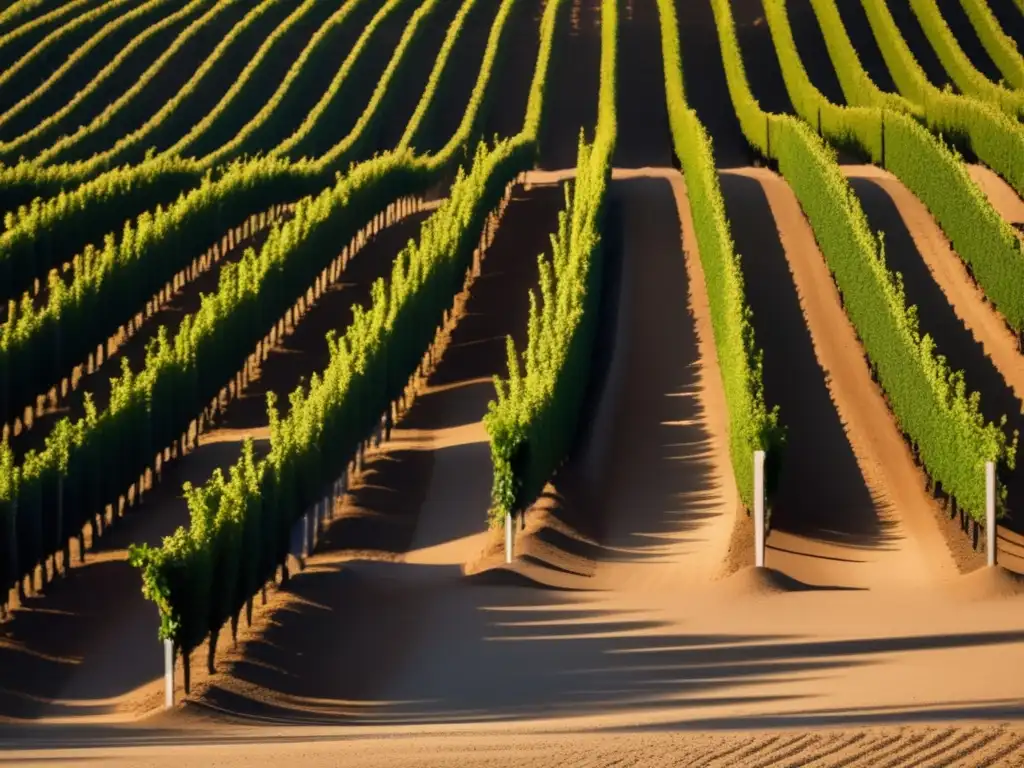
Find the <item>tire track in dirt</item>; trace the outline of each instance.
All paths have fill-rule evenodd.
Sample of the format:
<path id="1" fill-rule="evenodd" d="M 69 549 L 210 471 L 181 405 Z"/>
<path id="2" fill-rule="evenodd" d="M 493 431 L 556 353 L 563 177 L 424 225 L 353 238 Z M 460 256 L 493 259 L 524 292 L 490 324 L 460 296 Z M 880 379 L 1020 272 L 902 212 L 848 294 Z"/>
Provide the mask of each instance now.
<path id="1" fill-rule="evenodd" d="M 311 373 L 324 368 L 328 355 L 326 329 L 344 327 L 352 301 L 366 302 L 373 279 L 390 271 L 391 260 L 429 212 L 423 211 L 383 230 L 363 247 L 339 279 L 303 316 L 293 332 L 275 345 L 247 388 L 218 416 L 216 428 L 204 434 L 199 447 L 164 469 L 162 482 L 101 538 L 85 563 L 72 568 L 68 577 L 47 588 L 45 596 L 35 597 L 4 627 L 0 653 L 0 714 L 21 718 L 126 714 L 141 712 L 161 701 L 162 663 L 156 640 L 158 617 L 154 605 L 142 597 L 139 575 L 126 561 L 129 543 L 159 544 L 162 538 L 188 522 L 188 511 L 180 496 L 182 483 L 203 484 L 217 467 L 225 470 L 238 459 L 244 438 L 252 436 L 259 456 L 269 448 L 265 393 L 273 389 L 284 403 L 289 393 Z M 137 651 L 152 647 L 153 654 Z"/>
<path id="2" fill-rule="evenodd" d="M 581 128 L 588 141 L 593 141 L 597 117 L 599 82 L 601 37 L 600 22 L 600 0 L 567 0 L 560 9 L 553 43 L 546 88 L 545 113 L 540 131 L 538 169 L 551 170 L 575 167 L 578 157 L 578 146 Z"/>
<path id="3" fill-rule="evenodd" d="M 952 572 L 952 563 L 935 522 L 935 506 L 925 493 L 923 477 L 915 465 L 870 374 L 854 330 L 840 304 L 838 294 L 810 229 L 790 189 L 781 178 L 764 169 L 723 172 L 722 187 L 728 217 L 746 224 L 733 233 L 743 260 L 757 340 L 764 350 L 764 374 L 767 402 L 779 405 L 788 433 L 768 539 L 768 565 L 806 583 L 862 588 L 927 583 Z"/>
<path id="4" fill-rule="evenodd" d="M 844 166 L 845 170 L 874 231 L 884 231 L 886 260 L 889 268 L 903 274 L 908 305 L 917 305 L 921 333 L 931 335 L 952 370 L 965 372 L 968 391 L 981 391 L 981 411 L 987 420 L 997 422 L 1004 414 L 1008 416 L 1007 433 L 1017 429 L 1024 433 L 1024 356 L 1017 350 L 1016 342 L 994 311 L 984 303 L 983 295 L 973 282 L 941 231 L 922 204 L 891 175 L 872 166 L 860 167 Z M 1024 509 L 1024 470 L 1019 467 L 1012 472 L 1007 471 L 999 478 L 1009 490 L 1009 510 Z M 1011 518 L 1007 525 L 1015 534 L 1024 534 L 1024 526 Z M 1024 562 L 1010 562 L 1013 569 L 1024 569 Z"/>

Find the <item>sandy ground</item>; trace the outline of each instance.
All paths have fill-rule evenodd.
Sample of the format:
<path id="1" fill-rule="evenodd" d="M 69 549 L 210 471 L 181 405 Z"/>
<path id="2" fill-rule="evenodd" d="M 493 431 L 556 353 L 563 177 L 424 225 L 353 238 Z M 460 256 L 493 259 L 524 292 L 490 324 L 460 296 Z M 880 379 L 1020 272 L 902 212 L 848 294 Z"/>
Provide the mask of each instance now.
<path id="1" fill-rule="evenodd" d="M 833 281 L 795 196 L 781 178 L 765 169 L 724 172 L 722 182 L 728 213 L 734 222 L 742 214 L 749 225 L 736 234 L 750 288 L 755 330 L 765 350 L 766 394 L 770 403 L 778 404 L 789 434 L 771 532 L 766 563 L 803 582 L 847 588 L 924 584 L 956 572 L 934 521 L 938 512 L 925 490 L 925 482 L 897 430 L 878 387 L 874 385 L 853 328 L 842 309 Z"/>
<path id="2" fill-rule="evenodd" d="M 579 476 L 598 484 L 600 535 L 588 557 L 592 576 L 568 574 L 555 562 L 520 560 L 516 582 L 501 568 L 463 577 L 489 542 L 483 521 L 489 486 L 487 447 L 478 421 L 490 396 L 486 368 L 500 367 L 500 333 L 522 323 L 514 303 L 531 279 L 514 257 L 537 249 L 560 203 L 557 188 L 535 185 L 514 202 L 436 375 L 326 535 L 324 550 L 271 599 L 261 618 L 184 709 L 128 726 L 30 725 L 0 732 L 0 742 L 18 760 L 102 760 L 106 765 L 232 764 L 297 758 L 324 766 L 344 753 L 347 765 L 372 766 L 399 760 L 414 765 L 649 765 L 1015 765 L 1024 760 L 1024 737 L 1016 724 L 1024 713 L 1020 679 L 1006 671 L 1024 665 L 1024 633 L 1018 620 L 1021 597 L 987 596 L 950 572 L 938 528 L 894 490 L 901 535 L 890 548 L 861 549 L 856 565 L 814 556 L 826 548 L 809 537 L 804 559 L 769 551 L 769 564 L 809 582 L 858 584 L 868 589 L 780 591 L 748 570 L 717 580 L 737 512 L 724 446 L 724 415 L 682 180 L 673 171 L 643 170 L 618 174 L 610 194 L 621 228 L 621 262 L 610 360 L 590 435 L 571 464 Z M 769 203 L 822 366 L 842 369 L 842 387 L 857 387 L 856 362 L 834 314 L 834 295 L 812 279 L 821 256 L 803 243 L 785 188 L 764 171 L 741 174 Z M 873 398 L 858 397 L 852 408 L 837 387 L 837 406 L 850 421 L 850 442 L 877 456 L 886 446 L 886 417 L 865 430 Z M 900 470 L 899 459 L 887 457 L 873 470 L 885 478 Z M 81 751 L 36 751 L 43 741 Z"/>
<path id="3" fill-rule="evenodd" d="M 516 537 L 517 562 L 503 566 L 498 538 L 484 527 L 492 475 L 482 417 L 493 392 L 490 376 L 504 371 L 504 335 L 523 339 L 527 289 L 536 282 L 535 255 L 545 249 L 562 200 L 559 172 L 533 175 L 516 193 L 429 384 L 337 510 L 318 552 L 285 588 L 275 588 L 232 649 L 225 640 L 218 672 L 209 677 L 194 663 L 194 694 L 174 711 L 135 719 L 160 704 L 160 654 L 153 613 L 117 556 L 102 579 L 69 578 L 0 643 L 0 711 L 36 722 L 0 725 L 0 764 L 218 765 L 259 764 L 433 765 L 948 766 L 1024 765 L 1024 649 L 1019 583 L 985 569 L 959 576 L 971 555 L 955 549 L 871 379 L 820 254 L 789 188 L 768 170 L 743 168 L 721 174 L 728 212 L 742 254 L 772 401 L 782 403 L 791 441 L 764 573 L 745 568 L 726 576 L 743 522 L 728 460 L 724 401 L 684 181 L 671 169 L 616 170 L 609 198 L 608 280 L 588 430 Z M 592 124 L 598 44 L 597 12 L 584 0 L 568 4 L 565 40 L 552 66 L 553 111 L 541 144 L 544 168 L 572 165 L 577 126 Z M 709 31 L 680 10 L 688 93 L 724 125 L 722 94 L 697 86 L 688 42 Z M 630 0 L 622 15 L 624 43 L 638 51 L 652 39 L 652 0 Z M 238 421 L 204 449 L 233 458 L 241 432 L 257 428 L 243 398 Z M 657 105 L 624 115 L 625 136 L 659 141 Z M 319 364 L 315 357 L 291 367 L 284 349 L 263 387 L 286 388 Z M 642 56 L 628 75 L 656 101 L 661 78 L 647 77 Z M 742 159 L 743 149 L 723 142 L 720 158 Z M 123 527 L 126 542 L 161 533 Z M 624 155 L 638 165 L 650 157 L 635 144 Z M 698 23 L 711 11 L 694 7 Z"/>
<path id="4" fill-rule="evenodd" d="M 1018 350 L 1015 339 L 968 274 L 963 264 L 926 208 L 891 174 L 871 166 L 844 166 L 844 170 L 861 202 L 873 228 L 885 232 L 887 261 L 891 269 L 901 272 L 905 278 L 908 303 L 918 306 L 922 333 L 930 333 L 953 370 L 964 370 L 969 390 L 981 392 L 981 409 L 988 420 L 996 421 L 1006 414 L 1008 434 L 1024 425 L 1024 358 Z M 1000 530 L 1000 552 L 1004 565 L 1017 571 L 1024 570 L 1024 533 L 1019 514 L 1013 514 L 1024 502 L 1024 470 L 1019 468 L 1000 477 L 1009 491 L 1008 504 L 1011 516 Z"/>

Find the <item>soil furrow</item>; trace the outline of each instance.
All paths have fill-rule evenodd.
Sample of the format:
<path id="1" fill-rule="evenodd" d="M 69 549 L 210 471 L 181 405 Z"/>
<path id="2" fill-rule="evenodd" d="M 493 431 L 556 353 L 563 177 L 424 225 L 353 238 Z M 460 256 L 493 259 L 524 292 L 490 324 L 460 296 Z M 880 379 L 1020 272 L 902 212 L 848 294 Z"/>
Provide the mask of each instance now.
<path id="1" fill-rule="evenodd" d="M 601 37 L 600 22 L 600 0 L 566 0 L 560 9 L 553 43 L 546 88 L 545 113 L 540 133 L 538 167 L 545 170 L 553 170 L 576 167 L 581 129 L 588 141 L 593 141 L 597 115 Z"/>
<path id="2" fill-rule="evenodd" d="M 903 274 L 908 304 L 917 306 L 921 333 L 930 335 L 953 371 L 964 371 L 968 390 L 981 392 L 981 411 L 987 420 L 997 422 L 1004 414 L 1008 418 L 1007 433 L 1019 428 L 1024 433 L 1024 365 L 1024 361 L 1013 340 L 992 310 L 984 304 L 982 295 L 968 278 L 959 260 L 926 210 L 894 178 L 870 167 L 865 175 L 858 171 L 850 183 L 863 207 L 873 230 L 884 232 L 886 260 L 889 268 Z M 1004 472 L 1000 479 L 1009 490 L 1009 511 L 1024 508 L 1024 468 Z M 1020 523 L 1011 519 L 1008 524 L 1015 532 L 1024 533 Z"/>
<path id="3" fill-rule="evenodd" d="M 158 622 L 155 606 L 142 597 L 138 573 L 126 562 L 129 543 L 156 544 L 189 519 L 181 494 L 182 483 L 203 484 L 217 467 L 225 470 L 237 460 L 244 438 L 252 437 L 259 456 L 269 448 L 265 393 L 274 390 L 282 402 L 308 375 L 324 367 L 329 353 L 324 335 L 329 328 L 344 328 L 352 302 L 367 299 L 370 285 L 377 276 L 389 273 L 392 259 L 429 212 L 423 210 L 383 230 L 362 248 L 336 282 L 307 310 L 290 334 L 277 342 L 247 387 L 218 415 L 216 428 L 202 435 L 199 447 L 163 469 L 162 481 L 89 551 L 86 562 L 71 569 L 69 575 L 47 588 L 44 595 L 30 598 L 5 628 L 0 654 L 0 710 L 5 716 L 20 717 L 130 713 L 150 710 L 161 697 L 161 655 L 136 652 L 141 648 L 157 648 L 156 633 Z"/>
<path id="4" fill-rule="evenodd" d="M 902 37 L 929 80 L 936 87 L 941 89 L 948 85 L 956 91 L 956 86 L 935 52 L 911 7 L 909 0 L 885 0 L 888 8 Z"/>
<path id="5" fill-rule="evenodd" d="M 194 74 L 222 40 L 260 0 L 235 0 L 233 4 L 182 46 L 135 96 L 116 111 L 104 125 L 72 145 L 53 160 L 58 161 L 80 160 L 112 147 L 117 140 L 139 129 L 188 83 Z M 227 89 L 259 45 L 258 33 L 243 35 L 211 71 L 202 85 L 179 108 L 182 117 L 169 116 L 168 121 L 178 120 L 181 133 L 168 137 L 171 143 L 201 119 Z M 31 145 L 38 153 L 50 147 L 49 136 L 73 135 L 79 124 L 90 125 L 83 121 L 72 121 L 73 112 L 53 129 Z M 256 22 L 255 28 L 269 20 L 272 25 L 261 30 L 265 35 L 284 15 L 271 9 L 264 19 Z M 249 38 L 251 50 L 234 53 L 236 47 Z"/>
<path id="6" fill-rule="evenodd" d="M 162 302 L 152 314 L 138 313 L 116 334 L 103 344 L 104 354 L 101 363 L 89 369 L 88 365 L 78 365 L 71 375 L 72 388 L 63 397 L 57 395 L 64 387 L 52 389 L 45 400 L 45 408 L 41 413 L 37 410 L 27 430 L 15 427 L 11 444 L 19 458 L 32 449 L 41 450 L 46 437 L 60 420 L 66 417 L 75 422 L 85 414 L 85 394 L 90 394 L 98 412 L 102 413 L 109 404 L 112 378 L 120 376 L 122 359 L 128 360 L 132 371 L 137 374 L 144 368 L 147 346 L 157 335 L 161 327 L 166 327 L 169 339 L 173 339 L 183 319 L 199 310 L 202 295 L 216 293 L 221 271 L 225 265 L 239 261 L 247 248 L 260 249 L 272 229 L 268 226 L 245 237 L 237 230 L 230 232 L 215 245 L 221 256 L 192 279 L 176 286 L 177 290 Z M 286 221 L 292 215 L 286 212 L 279 221 Z"/>
<path id="7" fill-rule="evenodd" d="M 724 173 L 721 182 L 730 219 L 747 223 L 733 235 L 741 252 L 758 341 L 765 350 L 764 372 L 767 401 L 779 405 L 788 432 L 777 493 L 773 504 L 767 564 L 807 583 L 861 588 L 902 582 L 923 583 L 953 567 L 934 520 L 935 507 L 924 491 L 924 483 L 870 373 L 853 328 L 842 309 L 834 283 L 795 198 L 782 179 L 764 170 Z"/>

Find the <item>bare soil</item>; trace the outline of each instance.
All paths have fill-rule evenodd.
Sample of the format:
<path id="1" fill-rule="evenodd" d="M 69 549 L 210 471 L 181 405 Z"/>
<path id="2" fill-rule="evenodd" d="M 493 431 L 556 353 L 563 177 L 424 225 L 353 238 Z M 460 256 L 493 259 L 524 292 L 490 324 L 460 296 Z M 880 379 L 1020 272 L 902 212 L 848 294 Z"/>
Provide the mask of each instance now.
<path id="1" fill-rule="evenodd" d="M 323 369 L 328 361 L 327 330 L 346 326 L 352 303 L 366 303 L 373 280 L 389 272 L 392 258 L 416 231 L 428 212 L 423 210 L 381 231 L 355 256 L 339 280 L 308 309 L 293 331 L 278 342 L 243 392 L 218 416 L 216 428 L 202 435 L 199 448 L 166 466 L 161 483 L 96 543 L 86 561 L 14 612 L 14 619 L 0 626 L 0 716 L 5 718 L 125 716 L 158 702 L 162 660 L 156 636 L 158 621 L 154 605 L 142 598 L 140 578 L 127 562 L 129 543 L 157 544 L 189 519 L 180 489 L 183 482 L 204 483 L 216 468 L 225 469 L 237 461 L 244 439 L 253 438 L 258 456 L 268 448 L 268 425 L 265 401 L 266 392 L 275 391 L 282 402 L 310 373 Z M 64 627 L 56 625 L 54 616 L 63 616 Z M 153 653 L 138 650 L 150 647 Z"/>
<path id="2" fill-rule="evenodd" d="M 184 86 L 221 41 L 231 30 L 257 4 L 257 0 L 236 0 L 231 6 L 223 11 L 176 52 L 145 87 L 129 102 L 119 110 L 107 126 L 97 131 L 93 140 L 79 152 L 69 149 L 60 159 L 82 159 L 95 151 L 112 146 L 117 139 L 138 129 Z M 50 135 L 58 136 L 72 133 L 80 125 L 89 125 L 85 120 L 72 121 L 74 112 L 55 127 L 53 134 L 47 133 L 32 145 L 37 152 L 50 147 Z M 271 10 L 268 15 L 273 19 L 275 12 Z M 197 120 L 201 118 L 201 113 L 196 110 Z M 226 59 L 221 66 L 231 65 Z M 225 92 L 227 85 L 218 94 Z"/>
<path id="3" fill-rule="evenodd" d="M 516 0 L 506 22 L 506 27 L 491 76 L 491 86 L 485 99 L 489 107 L 482 113 L 480 122 L 482 137 L 490 141 L 496 135 L 502 137 L 515 135 L 522 129 L 540 42 L 540 25 L 545 3 L 541 0 Z"/>
<path id="4" fill-rule="evenodd" d="M 62 108 L 94 79 L 101 70 L 132 41 L 149 27 L 178 11 L 180 7 L 166 6 L 157 10 L 127 30 L 122 30 L 96 49 L 70 72 L 50 86 L 45 94 L 32 105 L 23 109 L 6 123 L 0 133 L 0 138 L 10 140 L 33 128 L 50 114 Z M 102 111 L 103 107 L 131 86 L 188 25 L 212 7 L 207 5 L 164 27 L 132 52 L 105 80 L 93 95 L 80 104 L 67 116 L 69 125 L 86 125 Z"/>
<path id="5" fill-rule="evenodd" d="M 546 88 L 547 95 L 539 140 L 538 169 L 554 170 L 576 167 L 579 140 L 582 131 L 588 141 L 593 141 L 597 115 L 601 39 L 600 0 L 566 0 L 559 9 Z M 663 78 L 652 81 L 660 85 Z"/>
<path id="6" fill-rule="evenodd" d="M 938 509 L 927 494 L 923 474 L 917 469 L 870 374 L 855 332 L 843 309 L 824 259 L 795 197 L 781 178 L 764 169 L 723 173 L 722 184 L 728 215 L 747 224 L 733 235 L 742 254 L 757 340 L 763 347 L 766 400 L 779 408 L 788 432 L 777 493 L 772 505 L 766 564 L 806 583 L 848 590 L 907 584 L 926 584 L 956 573 L 936 522 Z"/>
<path id="7" fill-rule="evenodd" d="M 969 392 L 978 391 L 981 395 L 980 409 L 987 420 L 997 422 L 1006 414 L 1008 435 L 1024 426 L 1024 361 L 1003 321 L 985 301 L 982 293 L 968 276 L 959 259 L 926 209 L 891 175 L 871 167 L 858 167 L 848 171 L 852 187 L 862 204 L 873 230 L 885 232 L 885 249 L 888 266 L 904 276 L 908 304 L 917 305 L 921 333 L 931 335 L 953 371 L 964 371 Z M 1010 516 L 1004 524 L 1012 533 L 1023 534 L 1019 510 L 1024 509 L 1024 469 L 1001 473 L 999 480 L 1008 490 Z M 1012 568 L 1021 569 L 1024 565 L 1019 559 L 1024 553 L 1014 546 L 1007 554 L 1013 558 Z"/>
<path id="8" fill-rule="evenodd" d="M 563 525 L 561 541 L 519 532 L 516 545 L 524 555 L 509 571 L 500 566 L 466 579 L 467 561 L 493 542 L 482 521 L 489 490 L 486 449 L 479 423 L 487 385 L 462 368 L 476 363 L 462 322 L 492 323 L 523 286 L 505 278 L 510 289 L 471 310 L 474 291 L 449 346 L 430 385 L 384 450 L 374 455 L 359 503 L 348 502 L 306 570 L 271 595 L 270 604 L 218 673 L 180 710 L 115 733 L 129 743 L 160 743 L 174 733 L 184 758 L 249 754 L 249 760 L 282 760 L 298 748 L 315 764 L 340 748 L 354 766 L 404 758 L 411 764 L 569 765 L 583 756 L 598 766 L 633 755 L 647 765 L 893 764 L 994 765 L 1022 754 L 1020 731 L 997 724 L 1020 717 L 1019 683 L 998 670 L 1024 660 L 1024 638 L 1010 608 L 1021 598 L 985 591 L 969 602 L 930 583 L 904 592 L 887 583 L 866 591 L 819 590 L 798 577 L 743 572 L 716 585 L 713 581 L 730 540 L 735 509 L 712 359 L 708 359 L 706 312 L 692 279 L 695 254 L 681 245 L 690 225 L 667 212 L 685 201 L 680 177 L 662 170 L 620 173 L 611 193 L 621 207 L 623 253 L 611 364 L 588 437 L 572 466 L 597 489 L 600 541 L 578 536 L 573 560 L 562 543 L 574 533 Z M 516 236 L 507 251 L 523 251 L 518 235 L 537 238 L 544 225 L 510 227 L 508 218 L 499 232 Z M 548 519 L 547 530 L 558 530 L 560 508 L 554 505 L 527 520 Z M 368 521 L 358 537 L 346 521 L 354 517 Z M 861 566 L 883 575 L 893 561 Z M 849 347 L 825 332 L 826 347 Z M 558 197 L 552 191 L 548 216 L 557 211 Z"/>
<path id="9" fill-rule="evenodd" d="M 1002 78 L 1002 74 L 985 49 L 974 27 L 959 0 L 936 0 L 940 13 L 952 32 L 957 42 L 974 67 L 992 82 L 999 83 Z"/>
<path id="10" fill-rule="evenodd" d="M 915 59 L 919 64 L 932 84 L 941 89 L 948 84 L 957 92 L 956 86 L 943 66 L 927 37 L 911 7 L 909 0 L 887 0 L 887 5 L 903 38 L 906 42 Z"/>
<path id="11" fill-rule="evenodd" d="M 440 150 L 455 133 L 463 118 L 479 74 L 490 32 L 499 8 L 499 3 L 488 3 L 477 0 L 464 22 L 458 39 L 450 52 L 433 100 L 422 123 L 414 147 L 419 152 L 433 153 Z M 410 71 L 403 88 L 416 95 L 422 94 L 432 67 L 425 64 L 436 59 L 448 29 L 449 17 L 435 43 L 421 50 L 431 50 L 433 54 L 413 57 Z M 408 119 L 389 121 L 382 129 L 382 146 L 395 146 L 403 135 Z M 503 29 L 499 45 L 511 48 L 518 44 L 511 31 L 514 10 Z M 489 86 L 493 86 L 497 67 L 491 69 Z M 453 3 L 452 19 L 457 14 L 460 3 Z M 481 115 L 486 114 L 488 105 L 485 101 Z M 528 82 L 531 75 L 523 74 L 523 78 Z M 494 138 L 486 134 L 488 142 Z"/>

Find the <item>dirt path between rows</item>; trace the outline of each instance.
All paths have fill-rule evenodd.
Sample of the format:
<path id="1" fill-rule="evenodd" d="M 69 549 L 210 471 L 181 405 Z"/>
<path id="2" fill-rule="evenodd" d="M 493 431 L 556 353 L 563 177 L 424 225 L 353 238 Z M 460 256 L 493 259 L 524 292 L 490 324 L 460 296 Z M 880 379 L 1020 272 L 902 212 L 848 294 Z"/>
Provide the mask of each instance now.
<path id="1" fill-rule="evenodd" d="M 780 177 L 764 168 L 723 172 L 722 184 L 730 219 L 747 223 L 736 231 L 737 247 L 743 254 L 756 335 L 765 352 L 766 395 L 770 404 L 779 404 L 788 435 L 765 563 L 803 582 L 847 588 L 870 588 L 929 584 L 957 572 L 936 524 L 937 508 L 925 491 L 925 479 L 915 464 L 870 373 L 853 328 L 844 312 L 822 253 L 792 191 Z"/>
<path id="2" fill-rule="evenodd" d="M 0 718 L 122 718 L 150 708 L 161 699 L 162 661 L 156 636 L 158 619 L 154 605 L 142 597 L 140 576 L 127 562 L 128 546 L 133 543 L 157 544 L 189 519 L 181 494 L 182 483 L 203 484 L 217 467 L 224 471 L 237 460 L 244 438 L 253 438 L 258 455 L 269 448 L 265 393 L 274 390 L 283 401 L 308 375 L 326 366 L 328 350 L 324 336 L 328 329 L 345 326 L 352 302 L 366 303 L 372 281 L 389 270 L 392 258 L 417 229 L 430 210 L 412 215 L 376 235 L 356 256 L 342 276 L 304 315 L 293 332 L 274 346 L 253 380 L 217 419 L 217 427 L 202 436 L 199 448 L 166 467 L 161 483 L 99 539 L 85 561 L 14 613 L 14 619 L 0 626 Z"/>
<path id="3" fill-rule="evenodd" d="M 604 522 L 593 575 L 555 589 L 510 584 L 495 571 L 464 579 L 462 565 L 488 543 L 483 517 L 489 494 L 488 448 L 478 422 L 491 395 L 489 374 L 503 368 L 502 333 L 525 325 L 521 306 L 532 265 L 561 204 L 561 190 L 536 183 L 514 200 L 433 379 L 354 490 L 305 571 L 271 594 L 270 603 L 215 674 L 181 710 L 130 725 L 80 727 L 56 724 L 0 729 L 0 744 L 9 749 L 50 748 L 31 757 L 161 765 L 156 748 L 180 763 L 273 764 L 300 756 L 311 764 L 373 766 L 396 760 L 412 765 L 569 765 L 605 766 L 634 753 L 643 765 L 930 765 L 982 766 L 1023 755 L 1024 732 L 996 724 L 1022 718 L 1020 680 L 1005 671 L 1024 665 L 1024 636 L 1017 618 L 1020 599 L 955 601 L 931 581 L 926 589 L 902 591 L 897 583 L 863 591 L 807 591 L 776 595 L 744 589 L 742 580 L 711 581 L 728 546 L 736 506 L 729 487 L 721 403 L 715 401 L 714 367 L 681 181 L 672 170 L 617 172 L 611 191 L 621 224 L 621 270 L 609 369 L 579 463 L 582 477 L 595 478 Z M 827 359 L 824 337 L 842 362 L 860 360 L 840 334 L 844 321 L 826 278 L 809 297 L 796 275 L 818 353 Z M 911 562 L 913 546 L 928 542 L 912 530 L 895 553 L 880 553 L 872 573 Z M 793 250 L 794 272 L 825 268 L 815 248 Z M 769 202 L 788 191 L 782 185 L 751 171 Z M 825 333 L 815 321 L 818 303 L 840 316 Z M 857 386 L 858 377 L 842 367 L 838 391 Z M 80 750 L 53 752 L 62 743 Z M 895 582 L 913 574 L 894 570 Z"/>
<path id="4" fill-rule="evenodd" d="M 1016 341 L 1001 318 L 985 300 L 984 293 L 969 276 L 963 263 L 925 206 L 891 174 L 874 166 L 842 166 L 874 229 L 885 231 L 887 261 L 891 269 L 902 272 L 905 279 L 908 303 L 918 306 L 922 333 L 930 333 L 937 343 L 938 352 L 946 356 L 952 369 L 965 371 L 968 391 L 980 390 L 982 411 L 989 420 L 996 420 L 1004 414 L 1008 416 L 1007 432 L 1024 427 L 1024 356 L 1018 351 Z M 1001 526 L 999 547 L 1004 566 L 1024 572 L 1024 530 L 1018 520 L 1010 520 L 1005 528 Z M 1010 514 L 1024 503 L 1024 468 L 1019 467 L 1000 478 L 1008 486 Z M 957 536 L 963 543 L 969 540 L 964 533 Z"/>

